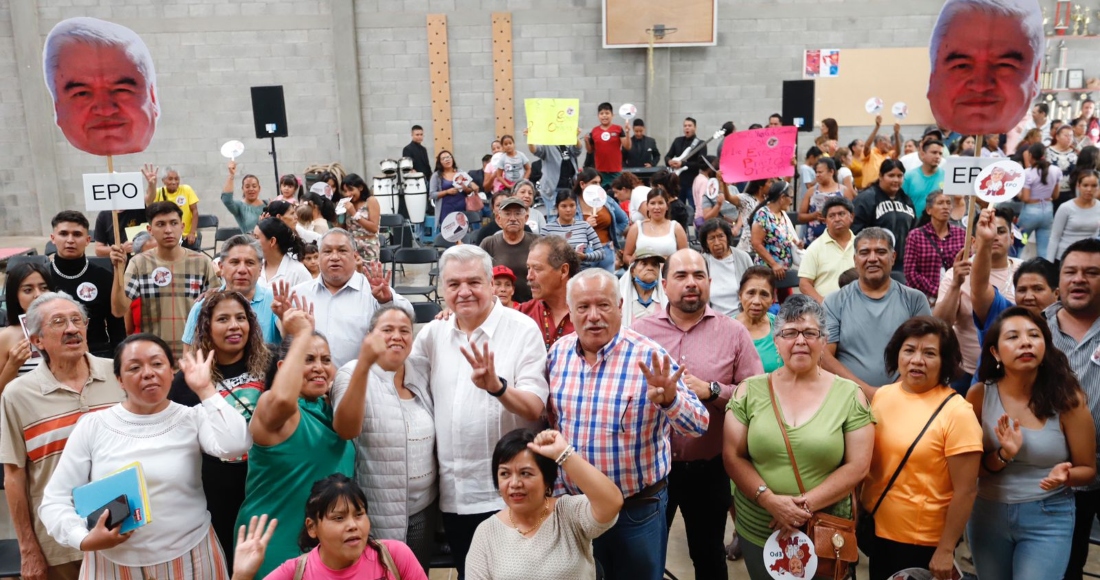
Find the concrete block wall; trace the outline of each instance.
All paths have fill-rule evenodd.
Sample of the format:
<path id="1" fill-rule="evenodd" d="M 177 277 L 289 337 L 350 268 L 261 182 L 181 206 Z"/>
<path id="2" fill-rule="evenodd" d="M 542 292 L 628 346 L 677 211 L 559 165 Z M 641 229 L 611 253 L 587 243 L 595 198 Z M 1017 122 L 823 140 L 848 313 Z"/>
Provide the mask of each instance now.
<path id="1" fill-rule="evenodd" d="M 82 14 L 114 20 L 141 32 L 156 60 L 162 113 L 156 138 L 144 154 L 116 158 L 116 170 L 137 170 L 143 162 L 175 166 L 202 197 L 201 212 L 214 212 L 230 223 L 217 198 L 225 178 L 225 161 L 217 151 L 224 140 L 241 139 L 247 146 L 238 171 L 259 174 L 265 197 L 275 195 L 276 185 L 267 141 L 254 138 L 249 86 L 280 83 L 285 87 L 290 138 L 276 140 L 280 173 L 300 173 L 308 163 L 344 160 L 346 169 L 373 177 L 380 160 L 399 156 L 413 124 L 425 126 L 429 150 L 433 149 L 426 14 L 446 13 L 448 21 L 454 152 L 462 169 L 476 168 L 494 136 L 491 13 L 504 10 L 512 13 L 516 134 L 522 133 L 524 97 L 579 97 L 582 129 L 596 125 L 595 107 L 602 101 L 635 103 L 664 151 L 686 115 L 698 118 L 700 134 L 709 135 L 727 119 L 744 128 L 781 109 L 781 81 L 800 78 L 803 49 L 924 46 L 943 0 L 719 0 L 718 46 L 658 50 L 655 96 L 667 93 L 667 119 L 651 119 L 646 102 L 646 49 L 601 49 L 601 0 L 130 0 L 19 0 L 35 7 L 37 31 L 20 27 L 27 14 L 0 2 L 0 80 L 0 119 L 7 129 L 0 138 L 0 229 L 9 234 L 42 234 L 45 208 L 82 208 L 81 173 L 105 171 L 104 161 L 72 149 L 51 121 L 28 119 L 25 99 L 48 99 L 37 60 L 27 59 L 36 82 L 26 82 L 15 47 L 29 40 L 40 46 L 50 28 L 61 19 Z M 1086 77 L 1100 76 L 1100 42 L 1070 40 L 1070 65 L 1086 69 Z M 354 20 L 354 41 L 336 54 L 335 28 Z M 868 136 L 868 127 L 841 127 L 841 142 Z M 43 204 L 40 196 L 56 196 L 57 205 Z M 920 127 L 906 127 L 905 137 L 919 135 Z M 811 134 L 802 134 L 802 149 L 812 142 Z M 356 78 L 350 89 L 339 84 Z M 46 147 L 28 147 L 37 140 Z"/>

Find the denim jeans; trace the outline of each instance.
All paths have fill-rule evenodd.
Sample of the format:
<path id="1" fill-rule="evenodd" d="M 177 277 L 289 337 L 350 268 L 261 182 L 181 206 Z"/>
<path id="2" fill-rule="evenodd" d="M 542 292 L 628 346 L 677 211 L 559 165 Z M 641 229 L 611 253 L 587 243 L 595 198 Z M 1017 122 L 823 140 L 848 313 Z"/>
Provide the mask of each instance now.
<path id="1" fill-rule="evenodd" d="M 1017 225 L 1021 232 L 1029 235 L 1029 242 L 1033 231 L 1035 238 L 1039 257 L 1045 257 L 1054 219 L 1051 201 L 1043 201 L 1038 203 L 1026 204 L 1022 210 Z"/>
<path id="2" fill-rule="evenodd" d="M 976 498 L 967 529 L 976 570 L 980 579 L 1013 580 L 1028 580 L 1046 578 L 1059 578 L 1069 559 L 1075 514 L 1075 503 L 1072 491 L 1064 491 L 1047 499 L 1017 504 L 1008 504 Z"/>
<path id="3" fill-rule="evenodd" d="M 661 580 L 664 575 L 668 536 L 666 518 L 668 491 L 666 487 L 653 496 L 654 501 L 630 507 L 625 507 L 620 511 L 617 523 L 611 529 L 593 541 L 594 555 L 604 570 L 606 580 Z"/>

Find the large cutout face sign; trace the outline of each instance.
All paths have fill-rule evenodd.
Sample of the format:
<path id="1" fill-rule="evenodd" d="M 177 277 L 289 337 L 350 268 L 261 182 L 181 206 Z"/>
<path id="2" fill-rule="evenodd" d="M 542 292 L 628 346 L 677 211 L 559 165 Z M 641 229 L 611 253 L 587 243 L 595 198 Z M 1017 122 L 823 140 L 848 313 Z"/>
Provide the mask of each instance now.
<path id="1" fill-rule="evenodd" d="M 941 127 L 966 135 L 1007 133 L 1024 118 L 1038 93 L 1040 68 L 1045 41 L 1041 12 L 1037 0 L 948 0 L 941 11 L 930 42 L 931 73 L 929 82 L 928 97 L 934 117 Z"/>
<path id="2" fill-rule="evenodd" d="M 156 91 L 155 71 L 149 50 L 139 36 L 128 28 L 117 24 L 92 18 L 79 17 L 65 20 L 57 24 L 47 36 L 43 60 L 46 83 L 53 99 L 56 123 L 70 143 L 78 149 L 96 155 L 120 155 L 144 151 L 153 137 L 159 112 Z"/>

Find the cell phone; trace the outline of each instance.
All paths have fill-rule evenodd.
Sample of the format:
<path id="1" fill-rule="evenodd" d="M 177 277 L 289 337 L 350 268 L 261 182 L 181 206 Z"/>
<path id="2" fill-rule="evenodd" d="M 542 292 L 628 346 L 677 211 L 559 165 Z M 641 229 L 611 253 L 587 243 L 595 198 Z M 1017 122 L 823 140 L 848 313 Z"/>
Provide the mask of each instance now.
<path id="1" fill-rule="evenodd" d="M 104 512 L 108 512 L 109 514 L 105 523 L 108 531 L 120 526 L 123 522 L 131 513 L 128 501 L 127 496 L 124 494 L 117 497 L 102 507 L 91 513 L 87 518 L 87 525 L 89 530 L 93 529 Z"/>

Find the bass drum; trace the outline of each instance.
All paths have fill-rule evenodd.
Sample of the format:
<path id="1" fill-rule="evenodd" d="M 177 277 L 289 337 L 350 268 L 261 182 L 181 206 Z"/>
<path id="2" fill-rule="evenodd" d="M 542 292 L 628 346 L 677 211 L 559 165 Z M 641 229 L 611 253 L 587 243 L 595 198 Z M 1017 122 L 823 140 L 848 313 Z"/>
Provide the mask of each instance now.
<path id="1" fill-rule="evenodd" d="M 396 182 L 395 178 L 387 176 L 375 176 L 373 180 L 373 195 L 377 198 L 380 208 L 381 214 L 396 214 L 398 206 L 395 189 Z"/>
<path id="2" fill-rule="evenodd" d="M 424 223 L 428 198 L 427 185 L 425 178 L 421 173 L 412 172 L 403 176 L 404 190 L 404 199 L 409 215 L 410 222 L 415 223 Z"/>

